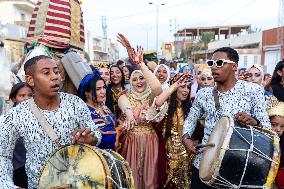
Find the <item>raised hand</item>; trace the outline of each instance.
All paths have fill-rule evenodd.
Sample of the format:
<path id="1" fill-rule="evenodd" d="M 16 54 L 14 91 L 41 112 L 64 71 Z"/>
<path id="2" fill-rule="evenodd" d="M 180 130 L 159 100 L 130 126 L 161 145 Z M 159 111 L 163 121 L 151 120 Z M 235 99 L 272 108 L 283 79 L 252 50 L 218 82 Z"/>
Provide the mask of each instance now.
<path id="1" fill-rule="evenodd" d="M 189 82 L 190 75 L 188 74 L 183 74 L 178 80 L 176 83 L 177 83 L 178 87 L 181 86 L 187 85 Z"/>
<path id="2" fill-rule="evenodd" d="M 134 52 L 132 47 L 131 46 L 131 45 L 128 40 L 124 35 L 120 34 L 118 34 L 117 37 L 118 38 L 117 41 L 125 47 L 128 53 L 129 59 L 131 59 L 133 62 L 134 58 Z"/>
<path id="3" fill-rule="evenodd" d="M 171 85 L 173 85 L 173 89 L 175 89 L 175 91 L 178 87 L 182 86 L 189 85 L 189 83 L 190 75 L 188 74 L 182 74 L 177 81 L 173 84 Z"/>
<path id="4" fill-rule="evenodd" d="M 139 48 L 137 45 L 137 50 L 136 52 L 133 48 L 134 54 L 134 64 L 138 65 L 139 66 L 142 64 L 143 60 L 143 49 L 140 45 Z"/>

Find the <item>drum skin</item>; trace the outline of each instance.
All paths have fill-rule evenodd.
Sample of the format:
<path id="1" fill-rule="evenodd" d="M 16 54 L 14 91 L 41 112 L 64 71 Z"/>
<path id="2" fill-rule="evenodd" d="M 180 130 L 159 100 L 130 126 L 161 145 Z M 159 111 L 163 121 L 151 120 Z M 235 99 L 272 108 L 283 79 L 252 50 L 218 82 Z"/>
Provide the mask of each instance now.
<path id="1" fill-rule="evenodd" d="M 38 188 L 41 189 L 60 188 L 60 186 L 71 186 L 65 188 L 80 189 L 94 189 L 127 188 L 134 188 L 134 183 L 131 171 L 127 162 L 118 154 L 116 152 L 103 150 L 87 145 L 83 145 L 70 145 L 62 147 L 51 156 L 46 163 L 41 173 Z"/>
<path id="2" fill-rule="evenodd" d="M 209 138 L 208 143 L 212 143 L 216 142 L 216 136 L 221 136 L 218 140 L 222 145 L 221 150 L 217 141 L 217 148 L 210 149 L 211 148 L 205 149 L 201 162 L 200 169 L 200 177 L 203 182 L 209 185 L 219 188 L 229 188 L 233 185 L 238 187 L 241 182 L 241 188 L 249 188 L 253 186 L 263 186 L 266 188 L 270 188 L 276 175 L 279 164 L 280 156 L 279 139 L 276 133 L 259 128 L 255 128 L 248 126 L 242 126 L 235 122 L 229 117 L 223 117 L 216 125 L 213 130 L 212 134 Z M 253 141 L 254 150 L 247 155 L 247 150 L 250 149 L 250 145 Z M 214 153 L 214 157 L 206 157 L 211 150 L 218 150 Z M 207 164 L 206 161 L 213 162 L 210 169 Z M 262 152 L 266 157 L 261 156 L 258 150 Z M 227 135 L 215 133 L 222 133 L 225 131 Z"/>

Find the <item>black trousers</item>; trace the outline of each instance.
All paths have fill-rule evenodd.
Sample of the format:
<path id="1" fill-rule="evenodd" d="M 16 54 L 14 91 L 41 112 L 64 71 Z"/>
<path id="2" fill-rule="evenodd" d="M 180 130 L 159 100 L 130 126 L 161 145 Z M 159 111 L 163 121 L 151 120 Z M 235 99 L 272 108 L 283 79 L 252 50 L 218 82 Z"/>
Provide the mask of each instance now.
<path id="1" fill-rule="evenodd" d="M 191 189 L 214 189 L 214 188 L 207 185 L 202 182 L 199 177 L 199 171 L 196 167 L 195 169 L 195 166 L 192 166 L 192 172 L 191 185 Z"/>
<path id="2" fill-rule="evenodd" d="M 13 180 L 15 185 L 20 187 L 23 188 L 28 188 L 28 180 L 25 169 L 25 166 L 24 166 L 20 168 L 19 168 L 15 170 L 14 169 L 13 176 Z"/>

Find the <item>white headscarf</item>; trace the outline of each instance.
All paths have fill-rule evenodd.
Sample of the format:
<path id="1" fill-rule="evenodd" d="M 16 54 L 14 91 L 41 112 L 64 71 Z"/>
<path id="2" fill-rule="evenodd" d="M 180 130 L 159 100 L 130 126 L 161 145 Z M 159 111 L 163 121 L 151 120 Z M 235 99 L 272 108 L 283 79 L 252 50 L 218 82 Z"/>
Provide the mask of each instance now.
<path id="1" fill-rule="evenodd" d="M 164 64 L 160 64 L 155 68 L 154 72 L 155 76 L 157 72 L 160 67 L 163 66 L 167 71 L 167 78 L 165 82 L 163 83 L 162 84 L 162 90 L 165 90 L 169 88 L 169 83 L 168 83 L 170 79 L 170 70 L 168 66 Z"/>
<path id="2" fill-rule="evenodd" d="M 262 81 L 264 78 L 264 71 L 262 66 L 257 64 L 255 64 L 251 66 L 248 70 L 249 70 L 254 67 L 260 71 L 261 73 Z"/>
<path id="3" fill-rule="evenodd" d="M 140 100 L 146 100 L 151 93 L 151 89 L 148 83 L 147 84 L 147 85 L 144 91 L 140 93 L 134 90 L 133 84 L 133 80 L 134 74 L 139 73 L 143 75 L 144 77 L 144 75 L 141 70 L 137 70 L 133 71 L 131 75 L 129 80 L 130 86 L 130 88 L 128 92 L 128 95 L 133 97 L 134 99 L 142 101 Z"/>

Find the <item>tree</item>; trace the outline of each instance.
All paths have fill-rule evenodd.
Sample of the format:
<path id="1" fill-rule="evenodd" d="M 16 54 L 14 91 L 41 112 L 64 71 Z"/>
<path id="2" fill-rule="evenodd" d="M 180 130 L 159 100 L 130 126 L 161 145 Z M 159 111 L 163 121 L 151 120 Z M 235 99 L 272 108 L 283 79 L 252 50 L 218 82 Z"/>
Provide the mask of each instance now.
<path id="1" fill-rule="evenodd" d="M 254 33 L 261 32 L 262 29 L 261 28 L 253 27 L 249 27 L 247 30 L 247 31 L 249 34 Z"/>
<path id="2" fill-rule="evenodd" d="M 208 47 L 208 43 L 212 41 L 215 37 L 215 34 L 212 32 L 203 32 L 201 36 L 201 42 L 203 42 L 205 50 L 206 49 L 207 51 Z"/>

